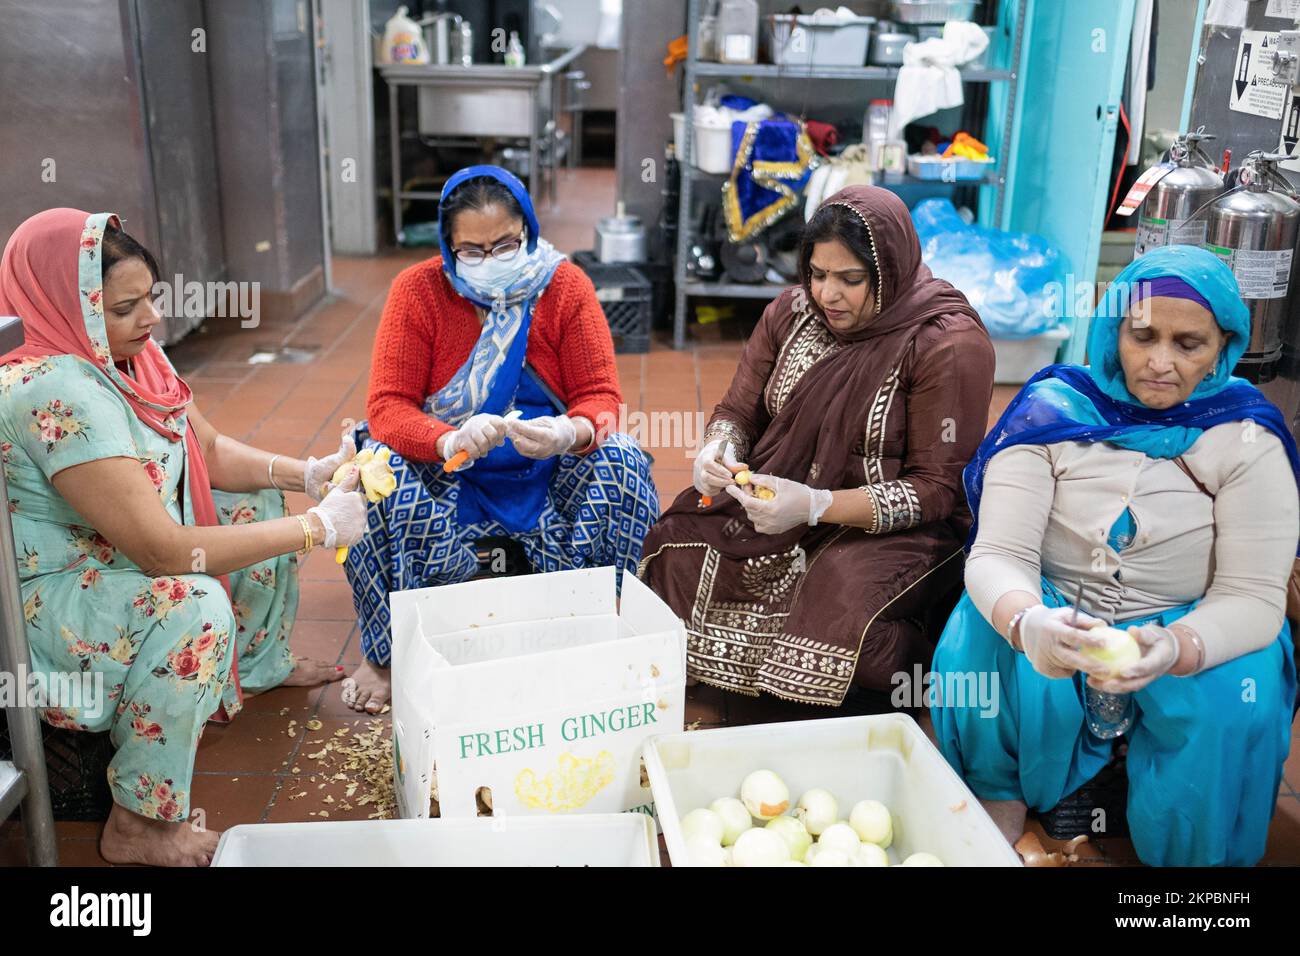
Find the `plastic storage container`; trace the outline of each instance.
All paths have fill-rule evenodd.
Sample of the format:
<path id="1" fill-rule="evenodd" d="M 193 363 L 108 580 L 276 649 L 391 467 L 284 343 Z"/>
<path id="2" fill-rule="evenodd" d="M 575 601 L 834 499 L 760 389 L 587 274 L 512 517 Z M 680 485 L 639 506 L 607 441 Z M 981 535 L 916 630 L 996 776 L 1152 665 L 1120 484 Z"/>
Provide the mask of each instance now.
<path id="1" fill-rule="evenodd" d="M 967 21 L 972 19 L 979 0 L 893 0 L 896 18 L 901 22 L 913 24 L 926 23 L 941 24 L 950 21 Z"/>
<path id="2" fill-rule="evenodd" d="M 621 813 L 542 817 L 487 817 L 458 820 L 393 820 L 239 825 L 224 831 L 211 864 L 226 867 L 417 866 L 548 866 L 655 867 L 662 865 L 653 820 L 644 814 Z"/>
<path id="3" fill-rule="evenodd" d="M 962 158 L 954 159 L 943 159 L 936 156 L 908 155 L 907 166 L 909 174 L 919 179 L 943 181 L 966 181 L 982 179 L 988 171 L 996 167 L 995 160 L 979 161 Z"/>
<path id="4" fill-rule="evenodd" d="M 685 114 L 681 112 L 671 112 L 670 116 L 673 124 L 673 135 L 675 156 L 680 161 L 694 165 L 692 158 L 685 156 Z"/>
<path id="5" fill-rule="evenodd" d="M 697 115 L 693 123 L 694 142 L 692 152 L 693 165 L 706 172 L 714 174 L 726 174 L 731 171 L 732 163 L 731 140 L 731 123 L 702 123 Z"/>
<path id="6" fill-rule="evenodd" d="M 1069 336 L 1068 327 L 1060 326 L 1036 336 L 1020 339 L 1008 339 L 992 338 L 996 359 L 995 384 L 1023 384 L 1037 371 L 1054 362 L 1058 348 Z"/>
<path id="7" fill-rule="evenodd" d="M 718 60 L 723 63 L 738 64 L 752 64 L 757 62 L 759 13 L 757 0 L 721 0 L 717 16 L 717 41 Z"/>
<path id="8" fill-rule="evenodd" d="M 743 778 L 756 769 L 769 769 L 779 774 L 790 788 L 792 804 L 807 788 L 824 787 L 837 797 L 843 817 L 859 799 L 879 799 L 893 814 L 894 840 L 887 853 L 895 864 L 915 852 L 931 852 L 949 866 L 1018 866 L 1021 861 L 977 800 L 910 716 L 900 714 L 800 721 L 698 731 L 652 737 L 645 746 L 645 761 L 665 842 L 674 866 L 691 865 L 679 821 L 690 810 L 707 806 L 718 797 L 737 795 Z"/>
<path id="9" fill-rule="evenodd" d="M 580 251 L 573 254 L 572 259 L 591 279 L 615 341 L 616 351 L 622 353 L 641 353 L 649 351 L 652 318 L 652 283 L 639 268 L 619 263 L 601 263 L 592 251 Z"/>
<path id="10" fill-rule="evenodd" d="M 765 18 L 768 47 L 772 63 L 784 66 L 810 66 L 814 69 L 824 67 L 862 66 L 866 61 L 872 26 L 876 22 L 874 17 L 856 17 L 850 20 L 831 20 L 809 15 L 777 14 Z"/>

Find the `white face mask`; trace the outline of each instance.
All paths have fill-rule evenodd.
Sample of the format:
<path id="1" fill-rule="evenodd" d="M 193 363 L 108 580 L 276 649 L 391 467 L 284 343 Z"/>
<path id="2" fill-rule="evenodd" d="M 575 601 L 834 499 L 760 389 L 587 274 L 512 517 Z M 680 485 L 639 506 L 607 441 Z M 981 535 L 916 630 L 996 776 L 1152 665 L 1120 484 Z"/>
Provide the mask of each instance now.
<path id="1" fill-rule="evenodd" d="M 472 286 L 485 291 L 500 292 L 516 281 L 528 262 L 528 256 L 522 248 L 514 257 L 507 261 L 489 256 L 480 263 L 473 266 L 458 262 L 457 270 L 463 279 Z"/>

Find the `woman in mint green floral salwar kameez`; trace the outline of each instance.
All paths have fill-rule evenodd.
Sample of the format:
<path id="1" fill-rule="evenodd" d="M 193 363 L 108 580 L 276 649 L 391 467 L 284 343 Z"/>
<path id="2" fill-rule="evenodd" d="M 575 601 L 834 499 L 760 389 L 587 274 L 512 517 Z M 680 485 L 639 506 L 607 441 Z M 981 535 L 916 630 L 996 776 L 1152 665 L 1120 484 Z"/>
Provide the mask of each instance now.
<path id="1" fill-rule="evenodd" d="M 107 773 L 115 804 L 100 843 L 109 861 L 199 865 L 209 861 L 219 834 L 186 827 L 197 744 L 208 719 L 230 720 L 241 708 L 243 696 L 286 684 L 312 685 L 343 676 L 334 665 L 294 659 L 288 645 L 298 601 L 297 551 L 355 543 L 365 525 L 365 507 L 352 475 L 338 490 L 327 489 L 327 479 L 353 452 L 347 440 L 332 457 L 302 461 L 250 448 L 217 433 L 192 404 L 192 394 L 148 333 L 160 318 L 151 301 L 158 270 L 150 254 L 123 232 L 114 216 L 56 208 L 28 219 L 12 234 L 0 263 L 0 314 L 17 314 L 24 321 L 25 345 L 0 358 L 0 443 L 33 669 L 50 689 L 67 685 L 66 675 L 90 675 L 90 699 L 41 701 L 43 719 L 60 728 L 109 733 L 116 752 Z M 302 516 L 288 516 L 282 490 L 303 490 L 321 503 Z"/>

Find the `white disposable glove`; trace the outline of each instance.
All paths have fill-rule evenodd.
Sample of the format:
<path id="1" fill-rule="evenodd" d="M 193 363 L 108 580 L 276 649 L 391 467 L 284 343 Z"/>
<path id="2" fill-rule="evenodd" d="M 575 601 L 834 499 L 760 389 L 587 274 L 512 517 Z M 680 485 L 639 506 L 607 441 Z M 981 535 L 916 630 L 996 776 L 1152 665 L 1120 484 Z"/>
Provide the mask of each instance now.
<path id="1" fill-rule="evenodd" d="M 1021 645 L 1035 670 L 1049 678 L 1063 678 L 1072 676 L 1076 671 L 1106 675 L 1108 666 L 1078 651 L 1081 646 L 1103 646 L 1104 640 L 1090 632 L 1090 628 L 1105 622 L 1079 611 L 1075 627 L 1070 624 L 1074 611 L 1071 607 L 1050 608 L 1041 604 L 1028 609 L 1020 618 L 1017 627 Z"/>
<path id="2" fill-rule="evenodd" d="M 725 488 L 734 483 L 734 473 L 744 469 L 744 465 L 736 461 L 732 444 L 722 439 L 715 439 L 705 445 L 695 459 L 693 467 L 694 486 L 701 495 L 712 496 L 719 494 Z"/>
<path id="3" fill-rule="evenodd" d="M 305 466 L 303 480 L 305 493 L 315 501 L 320 502 L 323 496 L 323 487 L 332 477 L 334 473 L 343 463 L 351 460 L 356 454 L 356 447 L 350 433 L 345 433 L 342 437 L 339 449 L 333 454 L 322 459 L 309 457 Z"/>
<path id="4" fill-rule="evenodd" d="M 766 534 L 779 534 L 801 525 L 815 526 L 833 500 L 831 490 L 813 488 L 805 484 L 779 477 L 753 473 L 747 486 L 728 485 L 724 490 L 739 502 L 756 530 Z M 775 493 L 775 497 L 765 500 L 756 496 L 752 490 L 758 487 L 768 488 Z"/>
<path id="5" fill-rule="evenodd" d="M 568 453 L 577 442 L 577 428 L 568 416 L 557 416 L 545 416 L 527 420 L 512 419 L 507 422 L 508 434 L 515 448 L 522 456 L 533 459 L 544 459 Z"/>
<path id="6" fill-rule="evenodd" d="M 325 530 L 325 539 L 318 545 L 327 548 L 350 547 L 360 540 L 367 528 L 366 500 L 363 494 L 356 490 L 359 482 L 359 469 L 354 467 L 340 485 L 335 488 L 327 482 L 325 495 L 319 504 L 309 509 L 307 513 L 317 515 Z"/>
<path id="7" fill-rule="evenodd" d="M 438 442 L 438 451 L 444 461 L 448 461 L 460 451 L 468 451 L 469 459 L 461 468 L 468 468 L 477 459 L 485 456 L 504 442 L 507 432 L 506 422 L 501 416 L 481 413 L 471 417 L 459 428 L 444 435 Z"/>
<path id="8" fill-rule="evenodd" d="M 1095 689 L 1109 693 L 1131 693 L 1141 689 L 1170 671 L 1178 659 L 1180 648 L 1178 640 L 1173 631 L 1160 625 L 1149 624 L 1138 627 L 1130 627 L 1126 630 L 1132 635 L 1142 649 L 1142 656 L 1138 662 L 1123 669 L 1118 676 L 1102 680 L 1092 678 L 1088 681 Z"/>

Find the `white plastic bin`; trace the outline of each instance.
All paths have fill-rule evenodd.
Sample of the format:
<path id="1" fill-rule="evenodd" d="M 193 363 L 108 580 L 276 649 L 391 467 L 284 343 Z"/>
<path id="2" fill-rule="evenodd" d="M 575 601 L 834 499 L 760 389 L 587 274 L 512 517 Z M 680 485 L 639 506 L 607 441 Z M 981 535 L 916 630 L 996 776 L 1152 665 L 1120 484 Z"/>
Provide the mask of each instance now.
<path id="1" fill-rule="evenodd" d="M 773 63 L 783 66 L 810 66 L 814 69 L 847 66 L 862 66 L 866 61 L 871 29 L 875 21 L 873 17 L 859 17 L 844 20 L 823 18 L 811 15 L 775 14 L 765 18 L 769 50 Z"/>
<path id="2" fill-rule="evenodd" d="M 640 813 L 574 815 L 566 817 L 500 817 L 457 820 L 410 820 L 354 821 L 239 825 L 222 833 L 212 866 L 548 866 L 659 867 L 659 848 L 652 819 Z"/>
<path id="3" fill-rule="evenodd" d="M 977 800 L 910 716 L 899 714 L 765 724 L 656 736 L 646 743 L 645 760 L 667 848 L 674 866 L 690 865 L 680 824 L 681 816 L 720 797 L 737 795 L 743 778 L 757 769 L 771 769 L 788 784 L 792 805 L 807 788 L 823 787 L 837 798 L 843 818 L 857 800 L 874 799 L 883 802 L 893 814 L 894 840 L 887 853 L 894 864 L 916 852 L 934 853 L 948 866 L 1019 866 L 1019 858 Z"/>
<path id="4" fill-rule="evenodd" d="M 697 116 L 693 124 L 694 141 L 693 146 L 693 164 L 705 172 L 713 174 L 728 174 L 732 167 L 731 138 L 731 122 L 723 123 L 716 120 L 703 124 Z"/>
<path id="5" fill-rule="evenodd" d="M 670 115 L 673 127 L 674 148 L 677 160 L 680 162 L 693 164 L 692 160 L 685 155 L 685 114 L 681 112 L 672 112 Z"/>
<path id="6" fill-rule="evenodd" d="M 1022 339 L 992 339 L 996 354 L 995 384 L 1023 384 L 1038 370 L 1053 363 L 1058 349 L 1062 342 L 1069 338 L 1069 329 L 1065 326 L 1059 326 L 1042 334 Z"/>

